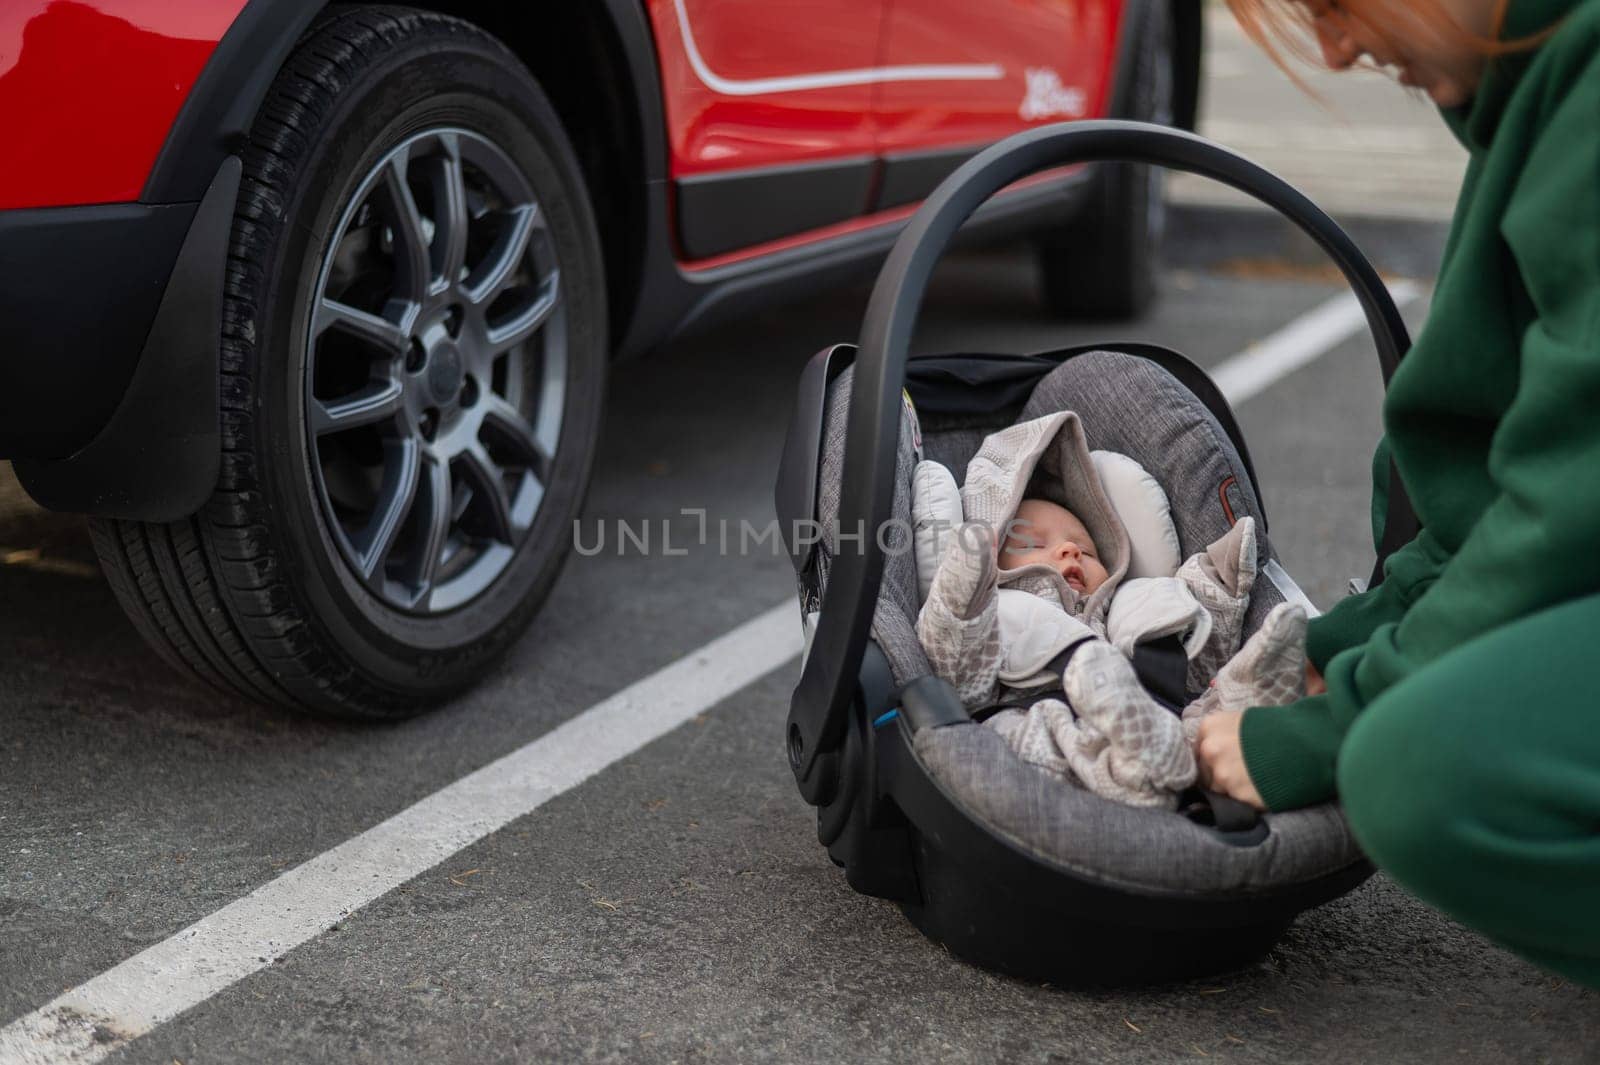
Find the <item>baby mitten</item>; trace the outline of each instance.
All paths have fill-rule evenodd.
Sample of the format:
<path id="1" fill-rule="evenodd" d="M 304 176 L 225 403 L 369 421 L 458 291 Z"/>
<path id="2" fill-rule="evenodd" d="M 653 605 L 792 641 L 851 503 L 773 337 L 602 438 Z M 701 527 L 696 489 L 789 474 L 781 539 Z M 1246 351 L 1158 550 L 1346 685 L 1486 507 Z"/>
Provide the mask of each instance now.
<path id="1" fill-rule="evenodd" d="M 930 588 L 928 596 L 917 617 L 916 632 L 935 674 L 950 683 L 970 709 L 992 701 L 1002 661 L 996 595 L 998 571 L 993 531 L 984 526 L 969 523 L 950 537 Z"/>
<path id="2" fill-rule="evenodd" d="M 1076 781 L 1095 795 L 1136 806 L 1172 809 L 1177 794 L 1195 782 L 1195 757 L 1178 716 L 1149 697 L 1129 661 L 1105 640 L 1091 640 L 1073 652 L 1060 679 L 1068 700 L 1042 699 L 1023 711 L 1006 709 L 989 719 L 989 728 L 995 729 L 1022 761 Z"/>
<path id="3" fill-rule="evenodd" d="M 1205 551 L 1192 556 L 1180 566 L 1177 576 L 1212 617 L 1211 630 L 1199 652 L 1191 657 L 1187 677 L 1189 690 L 1203 690 L 1238 648 L 1242 629 L 1257 571 L 1257 546 L 1253 519 L 1247 515 L 1233 525 L 1229 532 L 1210 545 Z"/>
<path id="4" fill-rule="evenodd" d="M 1172 808 L 1175 793 L 1193 782 L 1195 775 L 1192 755 L 1182 742 L 1173 751 L 1177 771 L 1167 775 L 1172 791 L 1159 787 L 1114 753 L 1111 739 L 1088 720 L 1077 717 L 1063 700 L 1051 697 L 1036 702 L 1026 710 L 1006 709 L 989 718 L 985 726 L 996 730 L 1021 760 L 1047 773 L 1067 779 L 1104 798 L 1142 807 Z M 1179 721 L 1170 713 L 1163 711 L 1176 727 Z"/>
<path id="5" fill-rule="evenodd" d="M 964 520 L 960 492 L 953 475 L 947 467 L 933 460 L 918 462 L 914 470 L 911 491 L 914 553 L 919 582 L 919 604 L 928 598 L 933 578 L 953 536 Z"/>
<path id="6" fill-rule="evenodd" d="M 1197 774 L 1191 746 L 1180 718 L 1153 700 L 1140 684 L 1130 662 L 1105 640 L 1082 643 L 1069 660 L 1062 677 L 1066 701 L 1049 697 L 1033 703 L 1027 710 L 1005 710 L 991 717 L 986 725 L 998 731 L 1018 757 L 1046 772 L 1073 779 L 1097 795 L 1135 806 L 1172 808 L 1176 794 L 1194 784 Z"/>
<path id="7" fill-rule="evenodd" d="M 1295 701 L 1305 695 L 1306 636 L 1307 616 L 1300 604 L 1284 603 L 1274 608 L 1257 631 L 1221 670 L 1205 693 L 1186 708 L 1183 714 L 1184 729 L 1191 741 L 1198 730 L 1199 720 L 1207 714 L 1220 710 L 1243 710 L 1253 706 L 1275 706 Z"/>
<path id="8" fill-rule="evenodd" d="M 1192 785 L 1197 775 L 1191 748 L 1178 717 L 1154 700 L 1141 685 L 1131 663 L 1108 642 L 1093 641 L 1080 646 L 1069 661 L 1063 676 L 1064 691 L 1077 719 L 1079 738 L 1063 752 L 1076 775 L 1096 793 L 1136 805 L 1159 806 L 1171 804 L 1174 794 Z"/>

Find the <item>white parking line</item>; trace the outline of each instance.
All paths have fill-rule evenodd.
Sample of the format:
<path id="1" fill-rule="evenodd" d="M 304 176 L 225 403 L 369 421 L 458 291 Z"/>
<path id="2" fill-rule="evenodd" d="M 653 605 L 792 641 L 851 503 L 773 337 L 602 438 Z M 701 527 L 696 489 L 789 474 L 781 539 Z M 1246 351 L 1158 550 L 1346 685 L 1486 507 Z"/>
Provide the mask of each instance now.
<path id="1" fill-rule="evenodd" d="M 1365 328 L 1366 320 L 1354 293 L 1345 293 L 1326 302 L 1211 370 L 1209 375 L 1232 405 L 1239 405 L 1284 377 L 1318 358 Z M 1397 305 L 1403 308 L 1420 295 L 1420 287 L 1410 281 L 1399 281 L 1390 286 L 1390 292 Z M 1376 375 L 1379 369 L 1374 365 L 1370 371 Z"/>
<path id="2" fill-rule="evenodd" d="M 361 834 L 287 872 L 240 899 L 0 1029 L 0 1063 L 92 1063 L 268 965 L 382 895 L 648 744 L 797 656 L 802 642 L 798 606 L 788 601 L 756 617 L 688 655 L 575 716 L 538 739 L 459 780 Z"/>
<path id="3" fill-rule="evenodd" d="M 281 958 L 372 901 L 636 751 L 792 659 L 801 649 L 801 633 L 796 605 L 787 602 L 752 619 L 683 658 L 580 713 L 538 739 L 463 778 L 344 843 L 275 878 L 249 894 L 0 1029 L 0 1065 L 89 1065 Z M 1218 366 L 1211 374 L 1231 403 L 1239 404 L 1358 333 L 1365 323 L 1354 297 L 1346 294 L 1326 303 Z M 1391 290 L 1402 307 L 1420 294 L 1417 286 L 1402 281 Z"/>

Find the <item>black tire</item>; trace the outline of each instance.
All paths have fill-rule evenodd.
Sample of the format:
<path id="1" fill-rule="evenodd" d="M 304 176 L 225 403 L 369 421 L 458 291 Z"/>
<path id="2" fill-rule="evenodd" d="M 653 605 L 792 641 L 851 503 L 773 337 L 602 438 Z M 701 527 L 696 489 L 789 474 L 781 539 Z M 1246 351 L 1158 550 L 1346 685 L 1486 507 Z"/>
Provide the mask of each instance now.
<path id="1" fill-rule="evenodd" d="M 1094 183 L 1078 216 L 1037 242 L 1041 293 L 1048 310 L 1065 317 L 1124 318 L 1136 316 L 1148 309 L 1157 295 L 1160 270 L 1159 252 L 1165 226 L 1164 170 L 1150 166 L 1100 165 L 1092 179 Z M 1142 5 L 1128 104 L 1120 117 L 1171 125 L 1174 115 L 1174 26 L 1169 0 L 1150 0 Z"/>
<path id="2" fill-rule="evenodd" d="M 523 629 L 547 594 L 567 554 L 598 440 L 608 351 L 602 265 L 595 223 L 575 156 L 550 104 L 526 68 L 501 43 L 468 22 L 399 6 L 330 9 L 307 33 L 269 91 L 249 136 L 227 267 L 222 347 L 222 464 L 218 487 L 206 507 L 188 519 L 166 524 L 96 519 L 91 534 L 113 589 L 140 631 L 163 657 L 226 693 L 337 715 L 381 718 L 405 716 L 471 684 Z M 385 177 L 395 148 L 429 136 L 454 146 L 487 144 L 519 174 L 534 207 L 517 208 L 542 221 L 524 250 L 481 250 L 472 226 L 512 224 L 490 213 L 509 206 L 461 176 L 478 174 L 456 153 L 453 179 L 461 254 L 428 267 L 448 209 L 428 200 L 435 222 L 410 216 L 423 240 L 403 247 L 398 225 L 362 221 L 367 261 L 390 264 L 394 291 L 381 298 L 386 311 L 400 289 L 403 252 L 423 244 L 422 259 L 407 259 L 423 290 L 464 291 L 473 280 L 471 240 L 494 275 L 493 252 L 510 272 L 482 284 L 470 311 L 486 323 L 515 284 L 546 291 L 531 263 L 546 253 L 560 264 L 548 287 L 552 307 L 523 336 L 498 357 L 495 382 L 481 402 L 464 354 L 449 356 L 455 375 L 415 373 L 462 409 L 510 394 L 530 425 L 553 426 L 535 478 L 532 457 L 521 481 L 495 458 L 501 492 L 462 483 L 454 460 L 410 447 L 410 468 L 442 475 L 394 506 L 407 508 L 363 584 L 318 456 L 330 453 L 327 423 L 307 421 L 313 409 L 328 417 L 310 373 L 329 327 L 308 317 L 332 291 L 328 265 L 369 207 L 355 195 Z M 456 561 L 489 558 L 497 564 L 469 598 L 436 610 L 429 590 Z M 417 610 L 386 599 L 391 547 L 407 538 L 421 565 Z M 518 523 L 503 545 L 471 546 L 467 523 L 509 496 L 517 503 Z M 408 440 L 402 411 L 371 432 L 381 445 L 376 470 L 389 470 L 390 443 Z M 367 352 L 357 357 L 388 367 L 399 390 L 401 359 Z M 483 414 L 462 432 L 474 442 L 488 423 Z"/>

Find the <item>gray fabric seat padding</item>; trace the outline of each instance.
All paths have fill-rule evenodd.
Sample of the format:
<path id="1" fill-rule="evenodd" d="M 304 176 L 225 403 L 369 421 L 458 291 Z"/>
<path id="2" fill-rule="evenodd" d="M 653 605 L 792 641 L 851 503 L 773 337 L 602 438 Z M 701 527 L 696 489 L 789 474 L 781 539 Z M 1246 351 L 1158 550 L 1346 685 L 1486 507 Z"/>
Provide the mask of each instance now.
<path id="1" fill-rule="evenodd" d="M 914 749 L 929 773 L 970 817 L 1031 855 L 1092 880 L 1140 890 L 1206 894 L 1263 892 L 1310 880 L 1346 867 L 1362 857 L 1338 808 L 1331 804 L 1266 816 L 1269 832 L 1263 842 L 1251 847 L 1232 846 L 1212 831 L 1172 812 L 1138 808 L 1108 800 L 1022 762 L 995 731 L 975 723 L 923 729 L 914 736 Z"/>
<path id="2" fill-rule="evenodd" d="M 1225 430 L 1207 408 L 1170 374 L 1148 360 L 1115 352 L 1090 352 L 1068 361 L 1040 381 L 1020 416 L 1023 421 L 1061 410 L 1078 411 L 1091 449 L 1104 449 L 1130 456 L 1154 476 L 1166 490 L 1180 543 L 1180 557 L 1188 558 L 1227 533 L 1234 520 L 1248 515 L 1256 518 L 1259 565 L 1274 557 L 1249 474 Z M 1260 581 L 1252 597 L 1243 632 L 1253 634 L 1270 610 L 1284 599 L 1270 582 Z"/>

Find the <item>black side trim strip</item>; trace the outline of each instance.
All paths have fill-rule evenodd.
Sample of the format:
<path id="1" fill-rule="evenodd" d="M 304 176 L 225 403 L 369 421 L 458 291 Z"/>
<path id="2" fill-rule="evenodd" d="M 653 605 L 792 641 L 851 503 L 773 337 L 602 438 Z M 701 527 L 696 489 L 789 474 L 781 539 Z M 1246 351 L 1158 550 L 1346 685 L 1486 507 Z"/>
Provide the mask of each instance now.
<path id="1" fill-rule="evenodd" d="M 939 183 L 961 165 L 985 147 L 986 143 L 953 148 L 889 153 L 883 157 L 882 175 L 878 193 L 869 209 L 874 212 L 919 202 L 927 197 Z"/>
<path id="2" fill-rule="evenodd" d="M 876 163 L 870 155 L 788 166 L 777 166 L 677 179 L 678 231 L 685 255 L 691 259 L 705 258 L 854 218 L 865 210 Z"/>

